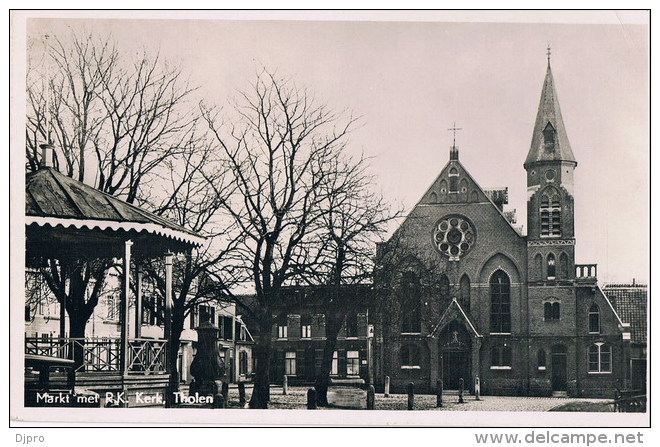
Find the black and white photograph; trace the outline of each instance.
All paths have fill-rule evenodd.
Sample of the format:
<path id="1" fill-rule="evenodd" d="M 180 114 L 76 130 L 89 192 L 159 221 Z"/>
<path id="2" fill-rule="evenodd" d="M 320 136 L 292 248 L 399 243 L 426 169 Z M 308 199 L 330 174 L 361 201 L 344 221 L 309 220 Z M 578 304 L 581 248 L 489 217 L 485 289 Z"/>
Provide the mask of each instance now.
<path id="1" fill-rule="evenodd" d="M 182 426 L 649 427 L 651 234 L 650 11 L 20 11 L 10 11 L 10 375 L 10 425 L 160 424 Z"/>

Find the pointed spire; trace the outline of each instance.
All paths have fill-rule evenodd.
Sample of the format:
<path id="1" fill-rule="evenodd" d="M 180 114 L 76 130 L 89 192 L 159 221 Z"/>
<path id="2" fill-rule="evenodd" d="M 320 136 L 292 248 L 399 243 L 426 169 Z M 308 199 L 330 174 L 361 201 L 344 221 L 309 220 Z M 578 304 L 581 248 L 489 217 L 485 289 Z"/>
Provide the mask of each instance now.
<path id="1" fill-rule="evenodd" d="M 458 160 L 458 148 L 456 145 L 456 131 L 461 130 L 463 130 L 461 128 L 457 128 L 455 123 L 454 121 L 453 127 L 446 130 L 453 131 L 453 143 L 450 150 L 450 160 Z"/>
<path id="2" fill-rule="evenodd" d="M 550 62 L 551 49 L 548 44 L 547 53 L 548 63 L 532 138 L 530 149 L 524 164 L 526 169 L 531 163 L 546 161 L 567 161 L 576 163 L 565 129 L 552 73 Z"/>

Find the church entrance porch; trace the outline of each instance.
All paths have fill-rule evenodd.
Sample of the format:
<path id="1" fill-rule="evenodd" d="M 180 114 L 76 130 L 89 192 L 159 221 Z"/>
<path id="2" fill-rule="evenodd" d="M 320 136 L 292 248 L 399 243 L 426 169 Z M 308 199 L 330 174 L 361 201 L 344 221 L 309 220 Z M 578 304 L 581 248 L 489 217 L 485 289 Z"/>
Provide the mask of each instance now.
<path id="1" fill-rule="evenodd" d="M 439 362 L 440 379 L 443 379 L 443 385 L 445 389 L 459 389 L 459 380 L 463 377 L 465 389 L 471 389 L 472 378 L 471 369 L 471 355 L 472 347 L 471 338 L 464 326 L 464 325 L 455 320 L 447 325 L 441 332 L 438 338 Z"/>

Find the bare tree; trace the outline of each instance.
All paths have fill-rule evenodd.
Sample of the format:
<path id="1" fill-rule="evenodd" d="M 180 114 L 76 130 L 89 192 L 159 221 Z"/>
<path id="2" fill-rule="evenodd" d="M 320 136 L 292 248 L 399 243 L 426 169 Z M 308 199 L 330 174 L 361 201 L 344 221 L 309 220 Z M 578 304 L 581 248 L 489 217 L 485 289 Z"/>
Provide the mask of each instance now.
<path id="1" fill-rule="evenodd" d="M 325 313 L 325 328 L 326 338 L 320 372 L 315 385 L 319 405 L 328 405 L 327 396 L 333 357 L 339 332 L 344 325 L 347 315 L 369 310 L 372 305 L 373 294 L 365 287 L 351 287 L 351 285 L 372 284 L 376 242 L 381 242 L 389 222 L 397 217 L 401 212 L 391 212 L 389 207 L 382 197 L 373 191 L 374 178 L 367 172 L 367 160 L 363 158 L 355 159 L 345 156 L 327 167 L 327 181 L 323 183 L 325 212 L 322 218 L 323 244 L 317 248 L 321 266 L 305 273 L 304 277 L 324 286 L 326 292 L 322 294 L 322 307 Z"/>
<path id="2" fill-rule="evenodd" d="M 27 83 L 26 170 L 30 172 L 39 168 L 38 147 L 43 142 L 55 142 L 54 164 L 62 173 L 91 185 L 104 192 L 118 196 L 130 203 L 139 203 L 147 184 L 156 177 L 158 169 L 173 159 L 181 159 L 189 148 L 197 144 L 195 131 L 198 113 L 185 105 L 194 90 L 182 80 L 181 69 L 171 67 L 157 56 L 152 59 L 146 53 L 132 61 L 116 47 L 109 38 L 99 38 L 91 34 L 72 34 L 64 38 L 48 39 L 45 49 L 45 57 L 34 58 L 29 65 Z M 65 303 L 69 316 L 71 337 L 84 337 L 86 323 L 98 302 L 109 269 L 113 264 L 112 259 L 48 259 L 41 270 L 50 288 L 60 303 Z"/>
<path id="3" fill-rule="evenodd" d="M 257 77 L 251 89 L 243 93 L 235 107 L 237 120 L 224 125 L 218 122 L 218 114 L 209 110 L 205 110 L 205 117 L 232 174 L 233 195 L 223 204 L 223 209 L 235 224 L 236 240 L 241 240 L 234 265 L 242 280 L 254 286 L 254 299 L 235 298 L 237 303 L 256 324 L 257 342 L 255 348 L 256 372 L 250 404 L 251 408 L 267 408 L 269 396 L 270 369 L 272 350 L 271 330 L 273 322 L 273 309 L 285 300 L 282 289 L 290 280 L 301 272 L 309 271 L 318 258 L 311 256 L 319 242 L 326 208 L 324 185 L 327 181 L 328 169 L 343 151 L 347 135 L 355 120 L 318 103 L 307 90 L 296 86 L 291 80 L 284 79 L 264 69 Z"/>
<path id="4" fill-rule="evenodd" d="M 172 360 L 171 371 L 176 371 L 176 360 L 185 320 L 200 304 L 213 303 L 216 307 L 227 303 L 226 297 L 233 282 L 233 273 L 230 265 L 222 261 L 234 252 L 238 240 L 225 237 L 226 223 L 219 220 L 217 213 L 232 189 L 227 185 L 229 177 L 223 167 L 214 157 L 215 151 L 203 138 L 198 140 L 196 145 L 187 145 L 181 157 L 168 159 L 158 171 L 161 177 L 156 189 L 143 194 L 156 214 L 164 216 L 184 227 L 207 236 L 207 241 L 205 245 L 177 255 L 174 260 L 173 271 L 174 280 L 172 303 L 172 330 L 169 347 L 170 353 L 168 358 Z M 152 282 L 156 293 L 161 300 L 165 297 L 164 263 L 160 260 L 143 260 L 147 280 Z M 171 382 L 178 384 L 178 379 Z"/>

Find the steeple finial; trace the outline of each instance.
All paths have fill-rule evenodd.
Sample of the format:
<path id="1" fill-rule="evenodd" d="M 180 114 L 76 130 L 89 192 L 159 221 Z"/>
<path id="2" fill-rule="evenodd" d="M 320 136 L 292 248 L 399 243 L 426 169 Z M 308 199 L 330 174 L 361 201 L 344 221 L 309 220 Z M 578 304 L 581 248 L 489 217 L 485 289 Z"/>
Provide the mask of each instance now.
<path id="1" fill-rule="evenodd" d="M 551 48 L 549 43 L 548 41 L 547 51 L 547 55 L 548 67 L 550 64 Z"/>
<path id="2" fill-rule="evenodd" d="M 456 127 L 456 123 L 454 121 L 452 129 L 451 127 L 446 130 L 453 131 L 453 143 L 450 152 L 450 160 L 458 160 L 458 149 L 456 146 L 456 131 L 461 130 L 462 130 L 462 128 L 458 128 Z"/>

